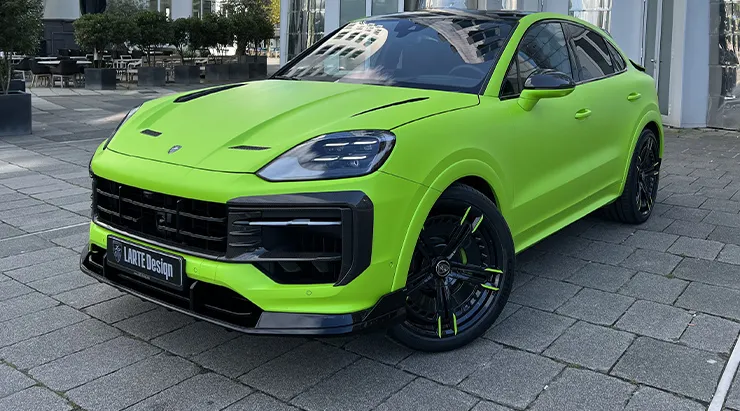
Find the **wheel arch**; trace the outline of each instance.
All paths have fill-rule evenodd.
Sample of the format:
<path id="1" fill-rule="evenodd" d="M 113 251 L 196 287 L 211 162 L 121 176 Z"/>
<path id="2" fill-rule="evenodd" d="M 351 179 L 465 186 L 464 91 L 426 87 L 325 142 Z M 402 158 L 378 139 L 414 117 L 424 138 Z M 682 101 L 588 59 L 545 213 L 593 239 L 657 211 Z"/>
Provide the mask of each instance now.
<path id="1" fill-rule="evenodd" d="M 664 128 L 663 128 L 661 115 L 657 111 L 651 110 L 643 115 L 634 131 L 627 148 L 627 153 L 623 171 L 621 187 L 619 193 L 623 192 L 630 166 L 633 153 L 640 136 L 645 129 L 649 129 L 655 133 L 658 138 L 659 146 L 659 155 L 662 159 L 664 150 Z"/>
<path id="2" fill-rule="evenodd" d="M 404 287 L 414 249 L 425 220 L 434 205 L 445 190 L 454 184 L 465 184 L 481 192 L 489 198 L 502 212 L 508 204 L 502 181 L 499 176 L 489 164 L 477 159 L 465 159 L 452 164 L 442 171 L 428 187 L 427 191 L 417 206 L 405 233 L 404 239 L 395 272 L 392 290 L 397 290 Z"/>

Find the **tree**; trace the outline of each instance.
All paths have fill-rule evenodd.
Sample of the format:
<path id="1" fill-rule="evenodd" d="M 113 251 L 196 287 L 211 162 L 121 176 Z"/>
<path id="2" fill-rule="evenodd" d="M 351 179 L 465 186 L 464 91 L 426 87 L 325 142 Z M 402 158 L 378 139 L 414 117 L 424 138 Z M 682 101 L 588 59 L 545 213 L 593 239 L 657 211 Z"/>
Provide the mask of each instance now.
<path id="1" fill-rule="evenodd" d="M 13 71 L 11 61 L 12 53 L 25 54 L 33 54 L 37 51 L 43 30 L 42 20 L 43 12 L 43 5 L 41 0 L 0 0 L 0 51 L 2 51 L 2 58 L 0 62 L 0 94 L 8 94 Z"/>
<path id="2" fill-rule="evenodd" d="M 272 23 L 271 6 L 268 0 L 228 0 L 224 5 L 224 9 L 232 23 L 237 45 L 236 55 L 244 55 L 249 51 L 250 47 L 254 47 L 255 53 L 258 46 L 261 42 L 274 36 L 274 24 Z"/>
<path id="3" fill-rule="evenodd" d="M 223 62 L 223 53 L 225 48 L 233 44 L 234 40 L 234 33 L 231 19 L 227 18 L 225 14 L 219 13 L 212 13 L 207 15 L 202 19 L 201 26 L 201 34 L 202 32 L 201 45 L 204 48 L 215 48 L 217 54 L 221 55 L 221 62 Z"/>
<path id="4" fill-rule="evenodd" d="M 132 22 L 126 17 L 122 15 L 107 13 L 102 13 L 98 14 L 86 14 L 77 19 L 73 24 L 74 28 L 75 40 L 80 47 L 86 50 L 94 51 L 94 67 L 100 67 L 101 62 L 98 58 L 98 52 L 102 51 L 111 46 L 125 43 L 133 31 Z"/>
<path id="5" fill-rule="evenodd" d="M 145 4 L 143 0 L 108 0 L 106 8 L 106 13 L 109 13 L 127 16 L 131 17 L 135 15 L 140 11 L 145 10 Z"/>
<path id="6" fill-rule="evenodd" d="M 134 21 L 136 28 L 136 32 L 133 38 L 133 43 L 138 46 L 146 53 L 147 61 L 147 65 L 151 66 L 155 62 L 152 53 L 158 46 L 168 43 L 172 37 L 171 32 L 171 21 L 164 13 L 147 10 L 141 10 L 134 17 Z"/>
<path id="7" fill-rule="evenodd" d="M 172 36 L 170 42 L 176 49 L 181 59 L 181 63 L 185 65 L 185 56 L 188 51 L 187 47 L 190 42 L 191 29 L 193 17 L 187 18 L 179 18 L 173 21 L 171 27 L 172 28 L 171 32 Z"/>
<path id="8" fill-rule="evenodd" d="M 273 25 L 278 25 L 280 22 L 280 0 L 271 0 L 271 2 L 269 8 L 270 16 L 270 20 Z M 274 38 L 274 34 L 273 32 L 273 36 Z"/>

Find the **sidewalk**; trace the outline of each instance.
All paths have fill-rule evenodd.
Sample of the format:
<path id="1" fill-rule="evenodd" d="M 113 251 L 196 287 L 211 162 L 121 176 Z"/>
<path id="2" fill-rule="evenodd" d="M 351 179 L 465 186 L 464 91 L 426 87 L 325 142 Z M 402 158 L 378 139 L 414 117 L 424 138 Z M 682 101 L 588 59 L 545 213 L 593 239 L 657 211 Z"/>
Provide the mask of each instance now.
<path id="1" fill-rule="evenodd" d="M 658 199 L 653 217 L 642 226 L 626 226 L 589 215 L 519 256 L 515 288 L 501 318 L 484 337 L 462 350 L 440 354 L 413 353 L 378 334 L 329 339 L 245 336 L 165 310 L 102 285 L 79 272 L 79 251 L 86 240 L 90 208 L 90 182 L 86 168 L 92 152 L 131 107 L 172 89 L 69 95 L 34 95 L 34 135 L 0 139 L 0 410 L 32 406 L 44 410 L 192 409 L 217 410 L 475 410 L 599 410 L 700 411 L 709 405 L 740 330 L 740 138 L 738 133 L 707 130 L 669 130 Z M 740 383 L 736 379 L 724 407 L 740 411 Z"/>

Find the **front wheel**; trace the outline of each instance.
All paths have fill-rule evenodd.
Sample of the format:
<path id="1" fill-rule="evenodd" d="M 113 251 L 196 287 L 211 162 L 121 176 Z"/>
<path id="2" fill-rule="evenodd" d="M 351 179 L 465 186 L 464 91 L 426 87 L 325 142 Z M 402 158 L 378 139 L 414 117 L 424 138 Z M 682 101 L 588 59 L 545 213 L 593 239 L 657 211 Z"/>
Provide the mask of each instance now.
<path id="1" fill-rule="evenodd" d="M 424 351 L 447 351 L 466 345 L 483 334 L 496 320 L 507 301 L 513 282 L 515 255 L 513 241 L 506 221 L 491 200 L 481 193 L 465 185 L 454 185 L 445 191 L 430 212 L 421 231 L 411 262 L 406 285 L 407 299 L 407 316 L 404 322 L 391 328 L 390 333 L 392 337 L 411 348 Z"/>

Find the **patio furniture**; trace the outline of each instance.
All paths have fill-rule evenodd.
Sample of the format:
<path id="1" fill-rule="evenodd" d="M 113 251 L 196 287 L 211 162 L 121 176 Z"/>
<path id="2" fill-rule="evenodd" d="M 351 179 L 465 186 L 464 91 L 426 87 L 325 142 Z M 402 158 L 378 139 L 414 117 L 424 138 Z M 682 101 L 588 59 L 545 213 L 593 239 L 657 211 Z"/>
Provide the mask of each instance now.
<path id="1" fill-rule="evenodd" d="M 73 60 L 61 60 L 57 66 L 51 68 L 52 80 L 52 87 L 56 84 L 56 80 L 59 79 L 61 87 L 64 88 L 65 83 L 67 83 L 71 80 L 76 83 L 75 79 L 79 72 L 78 64 Z"/>
<path id="2" fill-rule="evenodd" d="M 138 75 L 138 68 L 142 66 L 143 60 L 144 59 L 140 59 L 135 61 L 127 63 L 126 68 L 126 81 L 129 82 L 133 82 L 134 77 Z"/>
<path id="3" fill-rule="evenodd" d="M 26 81 L 26 73 L 30 73 L 31 70 L 30 65 L 30 60 L 27 56 L 16 63 L 13 64 L 13 71 L 21 73 L 21 74 L 23 81 Z"/>
<path id="4" fill-rule="evenodd" d="M 35 59 L 30 59 L 30 68 L 33 75 L 32 79 L 31 86 L 35 86 L 37 84 L 37 80 L 41 81 L 41 80 L 45 81 L 48 86 L 51 86 L 51 72 L 50 67 L 41 64 Z"/>

